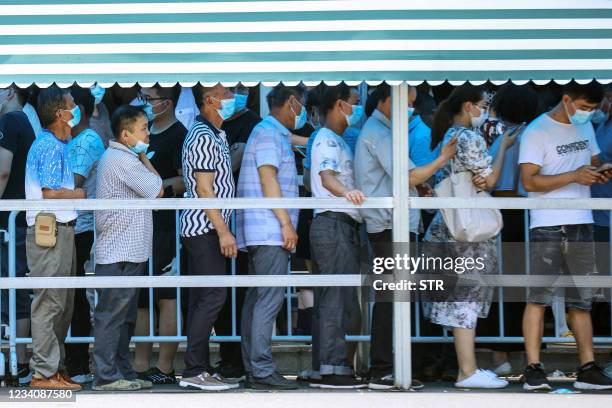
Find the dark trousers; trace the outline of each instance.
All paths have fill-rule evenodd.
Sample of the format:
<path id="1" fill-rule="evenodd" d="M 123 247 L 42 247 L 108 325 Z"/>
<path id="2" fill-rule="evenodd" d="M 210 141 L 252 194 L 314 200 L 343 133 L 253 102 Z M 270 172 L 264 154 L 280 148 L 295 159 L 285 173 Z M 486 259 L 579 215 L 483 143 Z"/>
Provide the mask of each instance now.
<path id="1" fill-rule="evenodd" d="M 393 373 L 393 303 L 389 301 L 375 301 L 372 312 L 371 320 L 370 367 L 370 376 L 384 376 Z M 392 230 L 385 230 L 379 233 L 367 234 L 371 243 L 375 257 L 393 257 L 393 245 Z M 417 237 L 414 233 L 410 233 L 410 238 L 411 242 L 415 242 Z"/>
<path id="2" fill-rule="evenodd" d="M 226 300 L 227 288 L 214 288 L 198 287 L 189 289 L 189 306 L 187 320 L 187 334 L 188 342 L 184 360 L 185 362 L 184 378 L 196 376 L 205 371 L 210 372 L 209 342 L 212 328 Z M 214 232 L 193 237 L 183 237 L 182 241 L 187 250 L 189 262 L 188 275 L 223 275 L 227 273 L 225 257 L 221 253 L 218 235 Z"/>
<path id="3" fill-rule="evenodd" d="M 95 372 L 94 385 L 100 385 L 108 384 L 121 379 L 134 380 L 137 376 L 130 363 L 129 344 L 134 331 L 137 315 L 137 302 L 138 288 L 106 288 L 96 289 L 98 296 L 98 302 L 94 314 L 94 343 L 93 358 L 95 366 Z M 111 264 L 96 265 L 96 276 L 110 276 L 119 278 L 123 276 L 144 276 L 146 263 L 119 262 Z"/>
<path id="4" fill-rule="evenodd" d="M 354 320 L 355 313 L 358 321 L 359 311 L 356 287 L 318 287 L 314 289 L 313 338 L 313 369 L 318 370 L 321 375 L 353 375 L 352 363 L 348 361 L 348 352 L 345 336 L 347 332 L 347 324 Z M 358 274 L 360 269 L 360 243 L 357 224 L 351 224 L 339 218 L 334 214 L 323 213 L 318 215 L 313 219 L 310 231 L 310 242 L 314 274 Z M 340 216 L 350 217 L 344 213 Z"/>
<path id="5" fill-rule="evenodd" d="M 214 324 L 215 333 L 220 336 L 232 336 L 232 298 L 231 294 L 232 288 L 227 288 L 227 292 L 226 301 L 218 315 L 217 320 Z M 242 354 L 240 342 L 222 342 L 219 344 L 220 350 L 220 357 L 222 362 L 241 369 L 243 368 Z M 235 303 L 236 311 L 236 335 L 240 335 L 240 324 L 242 313 L 242 309 L 247 289 L 243 287 L 235 288 L 236 299 Z M 236 260 L 236 275 L 248 275 L 248 253 L 239 251 Z M 228 271 L 232 267 L 228 261 Z"/>
<path id="6" fill-rule="evenodd" d="M 74 298 L 74 309 L 70 329 L 72 337 L 86 337 L 90 335 L 91 328 L 90 313 L 90 306 L 87 299 L 85 288 L 76 288 Z M 65 346 L 66 354 L 65 365 L 70 376 L 89 373 L 90 372 L 89 343 L 67 343 Z M 76 276 L 85 276 L 85 262 L 89 260 L 90 254 L 94 239 L 94 235 L 93 231 L 87 231 L 75 235 L 76 261 Z"/>

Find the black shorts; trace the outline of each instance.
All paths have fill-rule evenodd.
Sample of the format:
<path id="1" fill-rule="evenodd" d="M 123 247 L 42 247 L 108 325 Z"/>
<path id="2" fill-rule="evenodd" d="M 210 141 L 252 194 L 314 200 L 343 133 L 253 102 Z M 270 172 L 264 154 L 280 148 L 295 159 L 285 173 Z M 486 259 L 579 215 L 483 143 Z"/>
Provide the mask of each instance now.
<path id="1" fill-rule="evenodd" d="M 153 247 L 152 251 L 153 265 L 153 275 L 158 276 L 167 272 L 162 270 L 171 264 L 176 255 L 176 242 L 175 229 L 167 230 L 155 229 L 153 236 Z M 177 288 L 153 288 L 153 297 L 155 305 L 159 300 L 166 299 L 177 299 Z M 149 288 L 141 288 L 139 292 L 138 304 L 138 308 L 149 308 Z M 145 271 L 145 275 L 149 275 L 149 264 L 147 263 Z"/>

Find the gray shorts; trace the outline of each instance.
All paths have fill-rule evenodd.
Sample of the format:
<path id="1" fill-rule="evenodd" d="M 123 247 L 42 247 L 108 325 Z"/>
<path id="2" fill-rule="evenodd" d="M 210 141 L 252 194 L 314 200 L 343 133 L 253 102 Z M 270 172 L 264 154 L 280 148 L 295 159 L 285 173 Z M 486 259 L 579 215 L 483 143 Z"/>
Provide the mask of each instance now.
<path id="1" fill-rule="evenodd" d="M 555 276 L 570 275 L 577 281 L 583 276 L 597 274 L 595 263 L 595 246 L 593 240 L 593 228 L 591 224 L 578 224 L 535 228 L 530 230 L 530 275 L 551 275 L 551 283 L 555 282 Z M 548 306 L 552 304 L 554 296 L 563 295 L 567 308 L 576 308 L 584 310 L 591 310 L 595 290 L 591 288 L 568 287 L 564 288 L 549 287 L 532 287 L 529 291 L 528 302 Z"/>

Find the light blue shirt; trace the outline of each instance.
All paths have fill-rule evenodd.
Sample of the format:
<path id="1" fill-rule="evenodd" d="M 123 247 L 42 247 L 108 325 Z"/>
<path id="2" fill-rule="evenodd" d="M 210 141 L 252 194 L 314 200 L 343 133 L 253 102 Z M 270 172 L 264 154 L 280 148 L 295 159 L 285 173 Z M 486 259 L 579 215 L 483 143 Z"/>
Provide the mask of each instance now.
<path id="1" fill-rule="evenodd" d="M 608 120 L 605 124 L 601 124 L 597 129 L 596 134 L 596 139 L 601 151 L 600 154 L 601 163 L 612 163 L 612 120 Z M 595 184 L 591 186 L 591 195 L 595 198 L 612 198 L 612 181 L 609 181 L 605 184 Z M 610 227 L 610 211 L 593 211 L 593 216 L 595 225 L 606 227 Z"/>
<path id="2" fill-rule="evenodd" d="M 96 184 L 97 165 L 105 150 L 104 143 L 99 135 L 92 129 L 89 128 L 84 130 L 68 143 L 68 154 L 69 160 L 73 173 L 78 174 L 85 178 L 83 186 L 87 193 L 87 198 L 95 198 Z M 79 211 L 75 231 L 77 233 L 94 230 L 94 215 L 93 211 Z"/>
<path id="3" fill-rule="evenodd" d="M 253 130 L 249 138 L 244 152 L 237 189 L 237 196 L 245 198 L 260 198 L 264 197 L 258 168 L 265 165 L 274 166 L 277 170 L 277 178 L 280 186 L 282 197 L 298 198 L 298 184 L 296 164 L 291 144 L 291 132 L 272 116 L 266 116 Z M 236 211 L 237 243 L 239 249 L 257 245 L 281 246 L 283 242 L 280 224 L 278 220 L 271 209 L 245 209 Z M 287 209 L 293 225 L 297 229 L 299 209 Z"/>
<path id="4" fill-rule="evenodd" d="M 439 144 L 434 150 L 431 150 L 431 129 L 423 121 L 420 116 L 413 116 L 409 122 L 409 157 L 417 168 L 428 164 L 435 160 L 439 156 L 441 148 Z"/>
<path id="5" fill-rule="evenodd" d="M 42 189 L 58 190 L 62 188 L 74 190 L 74 176 L 68 159 L 67 142 L 59 139 L 47 129 L 43 129 L 30 148 L 27 159 L 26 170 L 25 185 L 26 199 L 33 199 L 38 200 L 43 198 Z M 56 216 L 57 222 L 66 223 L 77 218 L 76 211 L 71 210 L 69 211 L 52 211 Z M 29 226 L 35 225 L 35 217 L 41 211 L 26 211 L 26 218 Z"/>

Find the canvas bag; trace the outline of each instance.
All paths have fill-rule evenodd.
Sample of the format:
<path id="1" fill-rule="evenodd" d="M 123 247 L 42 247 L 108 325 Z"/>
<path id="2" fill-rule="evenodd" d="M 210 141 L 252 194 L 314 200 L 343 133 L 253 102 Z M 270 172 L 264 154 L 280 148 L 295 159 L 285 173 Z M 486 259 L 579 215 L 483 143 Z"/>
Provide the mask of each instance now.
<path id="1" fill-rule="evenodd" d="M 501 212 L 497 209 L 440 209 L 444 220 L 449 230 L 452 237 L 459 242 L 482 242 L 494 237 L 500 232 L 503 227 L 503 222 Z M 436 185 L 434 189 L 436 197 L 447 197 L 470 198 L 476 200 L 483 197 L 491 197 L 487 191 L 478 190 L 472 182 L 472 173 L 469 171 L 455 173 L 454 168 L 454 158 L 450 160 L 451 174 Z"/>

